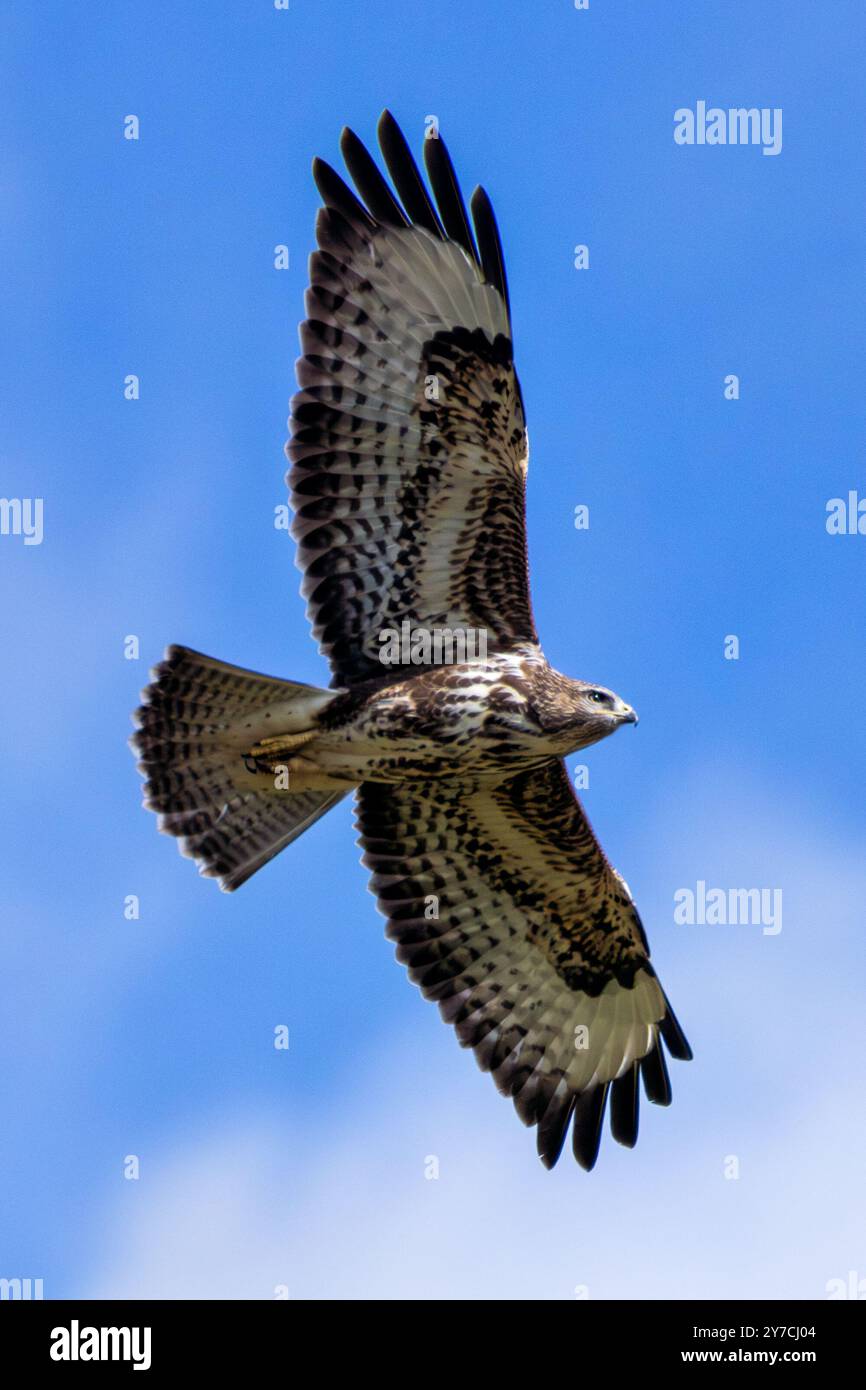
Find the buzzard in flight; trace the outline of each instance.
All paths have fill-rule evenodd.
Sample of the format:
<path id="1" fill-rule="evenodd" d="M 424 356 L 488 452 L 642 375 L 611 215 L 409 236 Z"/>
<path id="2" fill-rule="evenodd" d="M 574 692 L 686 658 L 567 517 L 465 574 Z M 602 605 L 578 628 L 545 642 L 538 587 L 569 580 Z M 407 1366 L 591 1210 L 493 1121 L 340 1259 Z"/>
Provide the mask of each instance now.
<path id="1" fill-rule="evenodd" d="M 350 791 L 354 791 L 364 860 L 399 959 L 537 1136 L 538 1155 L 549 1168 L 557 1161 L 570 1125 L 575 1159 L 588 1170 L 595 1162 L 608 1095 L 613 1137 L 629 1147 L 637 1140 L 639 1073 L 649 1100 L 667 1106 L 671 1095 L 662 1041 L 675 1058 L 689 1059 L 691 1052 L 650 963 L 647 939 L 626 883 L 604 856 L 570 783 L 562 758 L 638 721 L 632 708 L 604 687 L 554 672 L 538 644 L 528 589 L 524 499 L 528 452 L 522 395 L 513 362 L 508 293 L 500 240 L 490 202 L 481 187 L 472 195 L 470 222 L 444 141 L 433 129 L 423 143 L 429 191 L 391 114 L 382 114 L 378 137 L 392 186 L 352 131 L 343 131 L 342 152 L 359 197 L 320 159 L 312 167 L 324 206 L 319 210 L 287 454 L 297 556 L 314 634 L 332 669 L 330 691 L 269 677 L 172 645 L 144 693 L 133 741 L 146 780 L 145 803 L 205 875 L 234 891 Z"/>

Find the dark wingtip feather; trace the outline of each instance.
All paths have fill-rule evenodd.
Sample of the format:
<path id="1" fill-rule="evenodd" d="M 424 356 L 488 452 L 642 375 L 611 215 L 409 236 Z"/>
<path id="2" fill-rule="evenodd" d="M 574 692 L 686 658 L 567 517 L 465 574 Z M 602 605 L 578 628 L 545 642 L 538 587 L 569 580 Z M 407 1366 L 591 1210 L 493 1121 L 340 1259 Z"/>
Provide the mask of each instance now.
<path id="1" fill-rule="evenodd" d="M 408 226 L 408 221 L 377 166 L 364 145 L 349 127 L 344 127 L 341 135 L 340 146 L 348 170 L 362 198 L 373 217 L 383 224 L 394 226 Z"/>
<path id="2" fill-rule="evenodd" d="M 665 997 L 666 1013 L 659 1025 L 661 1035 L 672 1056 L 677 1059 L 686 1061 L 694 1059 L 692 1050 L 669 1003 Z"/>
<path id="3" fill-rule="evenodd" d="M 633 1148 L 637 1142 L 639 1122 L 638 1066 L 636 1062 L 625 1074 L 619 1077 L 612 1083 L 611 1094 L 611 1132 L 615 1140 L 626 1147 Z"/>
<path id="4" fill-rule="evenodd" d="M 480 267 L 480 261 L 470 228 L 462 196 L 451 159 L 441 135 L 425 139 L 424 148 L 424 160 L 436 200 L 442 224 L 448 237 L 461 245 L 472 261 Z"/>
<path id="5" fill-rule="evenodd" d="M 651 1103 L 663 1106 L 670 1106 L 672 1098 L 672 1090 L 663 1050 L 658 1040 L 652 1051 L 640 1061 L 640 1068 L 647 1098 Z"/>
<path id="6" fill-rule="evenodd" d="M 544 1166 L 549 1170 L 554 1167 L 561 1153 L 574 1103 L 573 1097 L 567 1097 L 558 1104 L 552 1102 L 538 1126 L 537 1135 L 537 1152 Z"/>
<path id="7" fill-rule="evenodd" d="M 597 1159 L 608 1092 L 609 1082 L 594 1088 L 578 1097 L 574 1113 L 573 1140 L 573 1148 L 575 1159 L 587 1171 L 591 1171 Z"/>
<path id="8" fill-rule="evenodd" d="M 444 232 L 413 157 L 401 129 L 387 107 L 381 114 L 377 129 L 379 144 L 387 167 L 404 208 L 413 223 L 422 227 L 438 238 L 444 238 Z"/>
<path id="9" fill-rule="evenodd" d="M 501 242 L 493 209 L 486 191 L 480 186 L 473 191 L 470 203 L 485 280 L 500 293 L 506 306 L 506 310 L 510 323 L 510 305 L 506 273 Z"/>
<path id="10" fill-rule="evenodd" d="M 314 180 L 325 205 L 338 211 L 351 222 L 360 220 L 371 228 L 376 225 L 367 211 L 335 170 L 325 161 L 318 157 L 313 160 L 312 169 Z"/>

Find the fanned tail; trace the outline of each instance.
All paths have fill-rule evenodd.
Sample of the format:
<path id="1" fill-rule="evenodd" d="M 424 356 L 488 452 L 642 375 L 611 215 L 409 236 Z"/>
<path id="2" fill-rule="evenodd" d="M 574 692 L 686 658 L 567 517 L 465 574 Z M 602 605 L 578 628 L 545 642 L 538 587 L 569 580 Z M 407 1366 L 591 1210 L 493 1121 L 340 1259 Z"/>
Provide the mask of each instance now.
<path id="1" fill-rule="evenodd" d="M 296 736 L 300 745 L 316 725 L 317 717 L 335 697 L 332 692 L 251 672 L 179 646 L 170 646 L 142 695 L 143 704 L 134 714 L 137 730 L 130 740 L 145 779 L 144 805 L 159 815 L 159 829 L 178 838 L 181 853 L 196 860 L 202 875 L 217 878 L 224 892 L 236 889 L 347 794 L 347 789 L 277 790 L 273 773 L 251 759 L 249 749 L 273 734 Z"/>

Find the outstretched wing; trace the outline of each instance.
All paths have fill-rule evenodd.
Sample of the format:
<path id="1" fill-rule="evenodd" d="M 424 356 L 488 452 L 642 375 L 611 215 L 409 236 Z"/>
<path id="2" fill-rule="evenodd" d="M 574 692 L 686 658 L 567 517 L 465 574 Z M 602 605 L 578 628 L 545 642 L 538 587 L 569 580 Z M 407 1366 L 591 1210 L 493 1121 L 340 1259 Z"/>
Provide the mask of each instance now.
<path id="1" fill-rule="evenodd" d="M 436 202 L 435 209 L 398 126 L 386 111 L 379 124 L 379 142 L 403 207 L 356 136 L 345 129 L 341 148 L 365 207 L 326 163 L 316 160 L 313 171 L 325 204 L 316 221 L 319 250 L 312 255 L 298 370 L 300 391 L 292 400 L 289 483 L 307 612 L 338 687 L 381 674 L 382 633 L 402 626 L 484 630 L 488 654 L 536 640 L 528 589 L 524 503 L 527 443 L 520 389 L 513 365 L 507 289 L 498 231 L 486 193 L 477 188 L 471 202 L 476 243 L 442 137 L 425 139 L 425 160 Z"/>
<path id="2" fill-rule="evenodd" d="M 669 1104 L 670 1088 L 660 1038 L 676 1058 L 692 1056 L 650 963 L 647 942 L 627 885 L 608 863 L 573 792 L 563 763 L 556 760 L 495 787 L 442 781 L 394 786 L 366 784 L 358 792 L 360 841 L 387 929 L 412 979 L 456 1029 L 461 1045 L 472 1047 L 482 1069 L 491 1071 L 499 1091 L 512 1097 L 523 1122 L 537 1126 L 538 1153 L 549 1168 L 557 1161 L 572 1114 L 574 1156 L 588 1170 L 596 1160 L 607 1097 L 611 1093 L 611 1130 L 618 1141 L 632 1147 L 638 1134 L 638 1071 L 650 1101 Z"/>

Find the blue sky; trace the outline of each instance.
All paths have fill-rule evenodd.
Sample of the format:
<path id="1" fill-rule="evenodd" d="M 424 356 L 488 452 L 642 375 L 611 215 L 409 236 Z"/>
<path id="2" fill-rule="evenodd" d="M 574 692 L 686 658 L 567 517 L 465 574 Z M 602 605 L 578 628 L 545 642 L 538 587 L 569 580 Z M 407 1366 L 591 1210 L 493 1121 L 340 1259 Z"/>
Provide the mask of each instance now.
<path id="1" fill-rule="evenodd" d="M 4 732 L 0 1277 L 43 1277 L 46 1295 L 172 1296 L 415 1297 L 824 1297 L 829 1279 L 866 1276 L 862 1103 L 863 977 L 866 536 L 828 536 L 826 502 L 865 487 L 863 429 L 862 6 L 852 2 L 601 4 L 394 0 L 170 5 L 90 5 L 83 14 L 18 3 L 4 8 L 0 186 L 3 227 L 0 452 L 3 497 L 44 498 L 43 543 L 1 535 Z M 368 142 L 386 104 L 418 149 L 426 115 L 437 114 L 467 193 L 482 181 L 497 208 L 510 277 L 516 350 L 530 428 L 529 533 L 536 619 L 552 664 L 614 688 L 640 711 L 640 727 L 589 751 L 588 812 L 639 903 L 661 975 L 697 1054 L 691 1066 L 672 1064 L 672 1110 L 646 1108 L 633 1154 L 607 1140 L 589 1178 L 566 1160 L 548 1175 L 514 1114 L 395 965 L 358 862 L 348 801 L 233 897 L 200 879 L 140 807 L 139 780 L 124 740 L 148 668 L 174 640 L 259 670 L 325 684 L 326 670 L 308 634 L 290 544 L 271 519 L 284 498 L 282 446 L 317 199 L 308 168 L 314 153 L 336 162 L 344 122 Z M 697 104 L 783 108 L 783 150 L 675 145 L 673 112 Z M 782 889 L 783 930 L 674 924 L 674 892 L 696 884 Z M 575 244 L 590 246 L 590 270 L 573 269 Z M 271 1045 L 277 1024 L 292 1031 L 287 1054 Z M 126 374 L 140 376 L 140 400 L 123 399 Z M 126 115 L 139 115 L 140 140 L 122 138 Z M 576 505 L 590 506 L 590 530 L 574 530 Z M 139 895 L 141 919 L 124 920 L 126 895 Z M 726 635 L 740 637 L 740 660 L 723 659 Z M 727 374 L 740 376 L 740 400 L 723 398 Z M 139 1181 L 122 1177 L 127 1154 L 140 1157 Z M 272 268 L 278 243 L 290 247 L 290 269 Z M 140 639 L 140 660 L 123 658 L 128 633 Z M 440 1158 L 439 1180 L 423 1178 L 428 1154 Z"/>

